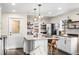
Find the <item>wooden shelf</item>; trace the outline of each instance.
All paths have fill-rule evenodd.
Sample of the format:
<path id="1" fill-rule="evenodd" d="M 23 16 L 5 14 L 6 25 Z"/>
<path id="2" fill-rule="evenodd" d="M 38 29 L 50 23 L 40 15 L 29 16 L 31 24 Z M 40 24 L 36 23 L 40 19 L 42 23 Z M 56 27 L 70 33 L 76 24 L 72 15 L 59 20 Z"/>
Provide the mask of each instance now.
<path id="1" fill-rule="evenodd" d="M 68 29 L 79 29 L 79 21 L 72 21 L 70 24 L 69 22 Z"/>

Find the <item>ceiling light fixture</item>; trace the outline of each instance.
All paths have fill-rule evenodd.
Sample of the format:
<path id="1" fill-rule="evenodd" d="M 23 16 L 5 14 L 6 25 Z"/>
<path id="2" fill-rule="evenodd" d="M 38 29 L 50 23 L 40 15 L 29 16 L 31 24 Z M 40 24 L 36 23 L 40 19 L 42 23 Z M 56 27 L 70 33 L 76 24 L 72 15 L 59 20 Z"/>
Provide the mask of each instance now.
<path id="1" fill-rule="evenodd" d="M 14 3 L 12 3 L 12 5 L 17 5 Z"/>
<path id="2" fill-rule="evenodd" d="M 34 18 L 33 16 L 34 20 L 35 22 L 37 19 L 36 14 L 36 10 L 38 9 L 34 8 Z"/>
<path id="3" fill-rule="evenodd" d="M 53 14 L 51 13 L 53 12 L 48 12 L 49 15 Z"/>
<path id="4" fill-rule="evenodd" d="M 0 9 L 1 11 L 1 6 Z"/>
<path id="5" fill-rule="evenodd" d="M 40 9 L 40 7 L 43 5 L 39 4 L 38 3 L 39 11 L 39 20 L 41 18 Z"/>
<path id="6" fill-rule="evenodd" d="M 12 12 L 15 12 L 15 10 L 12 10 Z"/>
<path id="7" fill-rule="evenodd" d="M 58 10 L 61 10 L 63 8 L 58 8 Z"/>

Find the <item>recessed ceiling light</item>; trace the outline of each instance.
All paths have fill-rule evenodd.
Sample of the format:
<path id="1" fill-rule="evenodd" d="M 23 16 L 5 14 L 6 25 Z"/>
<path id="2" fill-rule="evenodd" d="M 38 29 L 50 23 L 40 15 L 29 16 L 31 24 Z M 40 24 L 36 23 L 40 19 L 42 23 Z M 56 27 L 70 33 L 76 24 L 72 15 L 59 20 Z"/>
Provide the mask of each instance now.
<path id="1" fill-rule="evenodd" d="M 61 10 L 63 8 L 58 8 L 58 10 Z"/>
<path id="2" fill-rule="evenodd" d="M 12 3 L 12 5 L 17 5 L 14 3 Z"/>
<path id="3" fill-rule="evenodd" d="M 52 12 L 48 12 L 48 14 L 52 14 Z"/>
<path id="4" fill-rule="evenodd" d="M 35 21 L 38 19 L 34 18 L 34 22 Z"/>
<path id="5" fill-rule="evenodd" d="M 1 11 L 1 6 L 0 9 Z"/>
<path id="6" fill-rule="evenodd" d="M 15 10 L 12 10 L 12 12 L 15 12 Z"/>

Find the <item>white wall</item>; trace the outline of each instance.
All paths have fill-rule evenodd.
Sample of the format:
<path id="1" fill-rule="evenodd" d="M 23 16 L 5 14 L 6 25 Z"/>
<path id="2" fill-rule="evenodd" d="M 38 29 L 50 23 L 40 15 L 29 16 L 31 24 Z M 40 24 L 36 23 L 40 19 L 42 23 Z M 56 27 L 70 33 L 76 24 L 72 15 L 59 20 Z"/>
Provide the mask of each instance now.
<path id="1" fill-rule="evenodd" d="M 0 9 L 0 38 L 1 36 L 1 7 Z"/>
<path id="2" fill-rule="evenodd" d="M 69 12 L 55 17 L 51 19 L 50 23 L 59 23 L 60 20 L 67 19 L 68 15 L 71 20 L 72 18 L 72 21 L 79 21 L 79 15 L 75 15 L 78 14 L 79 14 L 79 9 L 75 9 L 75 10 Z M 79 29 L 73 29 L 75 30 L 71 29 L 67 29 L 67 33 L 79 33 Z"/>
<path id="3" fill-rule="evenodd" d="M 3 53 L 3 40 L 0 40 L 0 55 L 4 54 Z M 1 7 L 0 10 L 0 38 L 1 36 L 1 24 L 2 26 L 1 21 L 2 21 L 1 16 Z"/>
<path id="4" fill-rule="evenodd" d="M 8 33 L 8 22 L 9 16 L 12 16 L 18 18 L 23 18 L 24 20 L 22 22 L 26 22 L 27 18 L 27 15 L 25 14 L 21 14 L 9 13 L 2 13 L 2 20 L 3 18 L 2 23 L 2 34 L 3 34 L 7 35 Z M 25 24 L 26 23 L 24 23 L 24 24 Z"/>
<path id="5" fill-rule="evenodd" d="M 20 29 L 20 36 L 17 37 L 19 38 L 13 39 L 7 39 L 6 42 L 6 47 L 7 49 L 12 48 L 22 48 L 23 46 L 23 39 L 24 37 L 22 36 L 26 35 L 26 30 L 27 32 L 26 25 L 27 21 L 26 23 L 27 19 L 27 18 L 26 14 L 22 14 L 8 13 L 3 13 L 2 16 L 2 20 L 3 18 L 2 23 L 2 33 L 3 35 L 7 35 L 8 37 L 8 29 L 9 31 L 8 27 L 8 23 L 9 17 L 19 18 L 23 18 L 20 20 L 20 26 L 21 24 Z"/>

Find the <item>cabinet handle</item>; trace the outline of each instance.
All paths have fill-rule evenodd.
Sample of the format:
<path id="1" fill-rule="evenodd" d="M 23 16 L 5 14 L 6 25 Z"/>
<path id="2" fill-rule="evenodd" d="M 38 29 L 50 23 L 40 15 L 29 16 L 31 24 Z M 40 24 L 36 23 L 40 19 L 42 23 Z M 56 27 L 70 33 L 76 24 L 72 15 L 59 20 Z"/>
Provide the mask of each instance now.
<path id="1" fill-rule="evenodd" d="M 66 39 L 64 43 L 66 44 Z"/>

